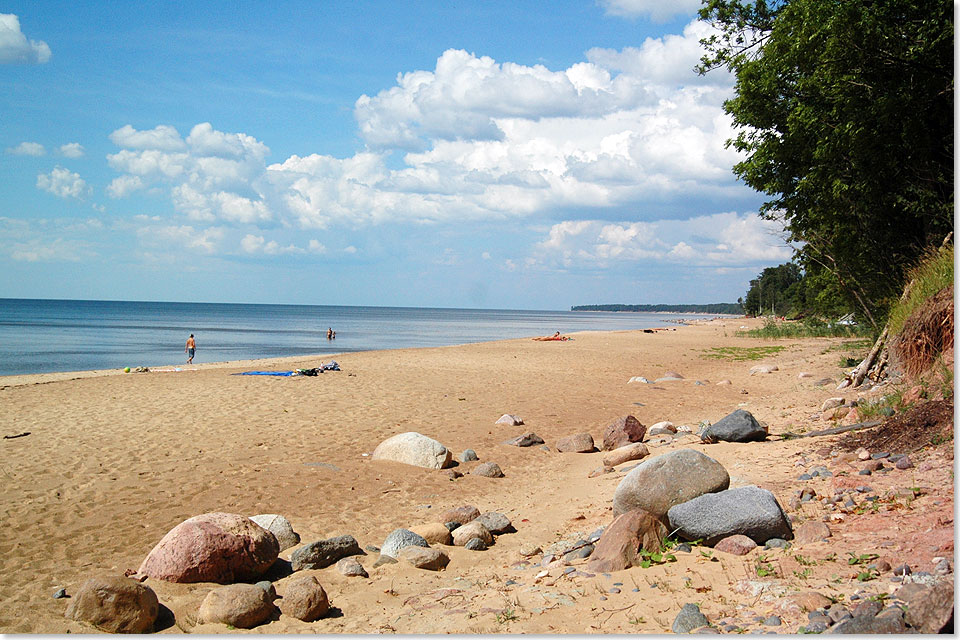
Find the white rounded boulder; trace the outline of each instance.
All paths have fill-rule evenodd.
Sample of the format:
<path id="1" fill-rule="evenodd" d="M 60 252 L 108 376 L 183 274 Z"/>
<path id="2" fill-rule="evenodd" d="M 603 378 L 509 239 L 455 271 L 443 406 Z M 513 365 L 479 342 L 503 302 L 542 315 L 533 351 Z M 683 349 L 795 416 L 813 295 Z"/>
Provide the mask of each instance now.
<path id="1" fill-rule="evenodd" d="M 387 460 L 429 469 L 444 469 L 452 463 L 452 452 L 439 442 L 416 432 L 406 432 L 394 436 L 384 441 L 377 446 L 372 455 L 373 460 Z"/>

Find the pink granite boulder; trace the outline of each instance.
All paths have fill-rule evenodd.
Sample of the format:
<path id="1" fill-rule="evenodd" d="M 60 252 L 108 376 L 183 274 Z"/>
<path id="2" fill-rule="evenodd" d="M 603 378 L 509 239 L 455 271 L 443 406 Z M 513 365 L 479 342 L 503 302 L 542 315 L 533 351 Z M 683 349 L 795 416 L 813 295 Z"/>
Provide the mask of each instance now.
<path id="1" fill-rule="evenodd" d="M 189 518 L 169 531 L 146 557 L 139 568 L 139 572 L 154 579 L 180 583 L 211 582 L 226 584 L 256 579 L 276 561 L 279 553 L 279 544 L 274 534 L 242 515 L 214 512 Z"/>
<path id="2" fill-rule="evenodd" d="M 628 415 L 620 418 L 605 428 L 603 435 L 603 451 L 610 451 L 629 444 L 642 441 L 646 431 L 646 427 L 642 424 L 632 415 Z"/>

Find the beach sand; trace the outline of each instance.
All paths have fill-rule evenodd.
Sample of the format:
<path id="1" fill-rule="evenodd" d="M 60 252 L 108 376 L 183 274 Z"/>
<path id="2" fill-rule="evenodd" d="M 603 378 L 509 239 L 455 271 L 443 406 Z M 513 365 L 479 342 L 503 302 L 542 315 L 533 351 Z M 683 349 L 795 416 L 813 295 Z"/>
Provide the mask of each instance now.
<path id="1" fill-rule="evenodd" d="M 632 331 L 575 333 L 569 342 L 537 342 L 528 338 L 441 348 L 369 352 L 185 366 L 178 372 L 125 373 L 109 371 L 0 378 L 0 435 L 30 434 L 0 441 L 0 467 L 3 534 L 0 538 L 0 633 L 91 633 L 95 628 L 63 617 L 69 600 L 51 597 L 62 586 L 71 594 L 93 573 L 133 571 L 165 533 L 190 516 L 217 510 L 248 515 L 275 513 L 288 517 L 304 543 L 350 533 L 364 546 L 379 545 L 391 530 L 435 521 L 442 510 L 466 504 L 506 513 L 516 528 L 482 553 L 446 546 L 451 562 L 444 572 L 423 571 L 401 563 L 372 568 L 376 552 L 360 558 L 370 578 L 342 577 L 334 567 L 313 571 L 331 599 L 333 614 L 310 624 L 283 616 L 253 629 L 252 633 L 665 633 L 683 604 L 696 601 L 710 620 L 771 615 L 790 592 L 816 590 L 828 596 L 892 588 L 885 579 L 858 584 L 844 561 L 849 553 L 874 553 L 930 571 L 932 555 L 952 556 L 953 466 L 942 450 L 928 454 L 933 468 L 871 477 L 873 487 L 925 486 L 929 489 L 914 509 L 857 516 L 833 524 L 833 541 L 803 547 L 804 557 L 824 559 L 805 575 L 792 550 L 767 553 L 780 575 L 759 581 L 755 569 L 760 549 L 745 557 L 679 553 L 676 562 L 592 577 L 549 575 L 536 579 L 540 567 L 516 568 L 521 545 L 575 540 L 612 521 L 612 497 L 623 471 L 588 478 L 604 454 L 558 454 L 554 445 L 559 437 L 586 431 L 601 445 L 603 428 L 628 413 L 648 425 L 664 420 L 696 429 L 700 420 L 714 422 L 742 406 L 767 425 L 772 435 L 831 426 L 811 419 L 826 397 L 847 394 L 811 384 L 822 377 L 840 378 L 838 339 L 761 341 L 733 336 L 739 327 L 755 320 L 727 319 L 655 333 Z M 726 466 L 733 486 L 755 484 L 773 491 L 785 509 L 805 468 L 826 462 L 814 452 L 837 441 L 837 437 L 707 445 L 690 436 L 651 449 L 651 455 L 686 447 L 703 451 Z M 372 460 L 369 454 L 387 437 L 412 430 L 439 440 L 457 456 L 468 447 L 504 470 L 501 480 L 469 475 L 454 481 L 442 472 Z M 214 584 L 174 584 L 148 579 L 170 616 L 161 632 L 239 633 L 221 624 L 196 625 L 197 608 Z M 291 378 L 230 375 L 248 369 L 313 368 L 332 358 L 343 371 Z M 787 348 L 757 362 L 707 357 L 714 347 L 756 347 L 768 344 Z M 531 430 L 544 439 L 550 449 L 504 446 L 502 441 Z M 653 379 L 678 371 L 686 380 L 653 384 L 627 383 L 634 375 Z M 794 632 L 807 614 L 784 612 L 782 632 Z M 758 362 L 778 364 L 777 373 L 751 376 L 748 370 Z M 522 417 L 524 426 L 493 424 L 505 412 Z M 819 520 L 822 513 L 806 508 L 790 514 Z M 951 541 L 949 553 L 934 552 L 941 539 Z M 922 542 L 912 531 L 929 525 Z M 275 582 L 281 595 L 287 577 Z"/>

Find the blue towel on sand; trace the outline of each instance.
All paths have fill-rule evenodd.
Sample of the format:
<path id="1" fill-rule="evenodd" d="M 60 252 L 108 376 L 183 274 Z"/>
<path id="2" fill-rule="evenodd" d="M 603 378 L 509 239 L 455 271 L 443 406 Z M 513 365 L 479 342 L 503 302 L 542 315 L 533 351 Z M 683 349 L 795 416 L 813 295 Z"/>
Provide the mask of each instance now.
<path id="1" fill-rule="evenodd" d="M 293 371 L 248 371 L 246 372 L 238 373 L 232 375 L 252 375 L 275 376 L 292 376 L 297 373 Z"/>

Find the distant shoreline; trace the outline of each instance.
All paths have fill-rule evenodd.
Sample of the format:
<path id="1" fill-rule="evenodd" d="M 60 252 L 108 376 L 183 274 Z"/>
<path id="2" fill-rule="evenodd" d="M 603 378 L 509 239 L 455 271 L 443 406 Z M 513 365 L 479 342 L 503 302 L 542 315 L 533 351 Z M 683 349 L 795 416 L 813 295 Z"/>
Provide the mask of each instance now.
<path id="1" fill-rule="evenodd" d="M 676 305 L 658 304 L 639 304 L 635 305 L 619 304 L 579 305 L 571 306 L 571 312 L 628 312 L 651 313 L 693 313 L 734 316 L 743 316 L 744 312 L 738 303 L 710 303 L 701 305 L 695 304 L 680 304 Z"/>

